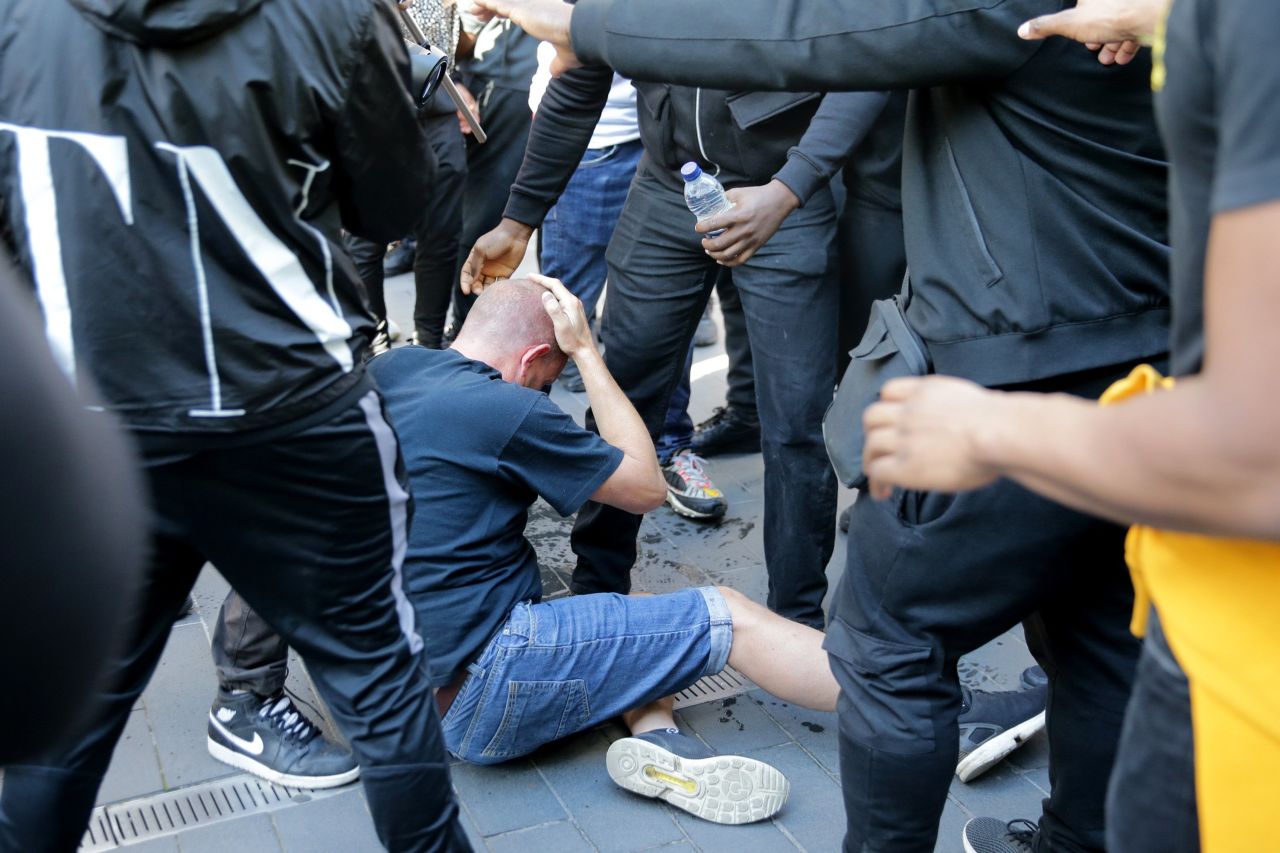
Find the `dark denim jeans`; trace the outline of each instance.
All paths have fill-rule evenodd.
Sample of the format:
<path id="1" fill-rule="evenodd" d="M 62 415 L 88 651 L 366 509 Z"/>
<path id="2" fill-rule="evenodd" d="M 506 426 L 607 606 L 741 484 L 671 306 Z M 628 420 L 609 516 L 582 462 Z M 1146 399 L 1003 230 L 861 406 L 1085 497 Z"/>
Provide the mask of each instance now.
<path id="1" fill-rule="evenodd" d="M 1174 658 L 1154 613 L 1149 623 L 1133 693 L 1126 715 L 1107 799 L 1107 840 L 1109 850 L 1126 853 L 1200 853 L 1194 768 L 1194 748 L 1188 679 Z"/>
<path id="2" fill-rule="evenodd" d="M 786 220 L 775 236 L 749 262 L 734 270 L 734 281 L 742 300 L 755 367 L 765 473 L 764 545 L 769 582 L 768 605 L 778 613 L 815 626 L 824 623 L 821 605 L 827 586 L 825 568 L 832 551 L 835 526 L 835 482 L 822 440 L 821 419 L 833 393 L 838 294 L 827 256 L 835 228 L 834 202 L 825 187 Z M 722 268 L 706 255 L 681 194 L 659 183 L 641 166 L 607 253 L 610 288 L 603 319 L 606 363 L 656 439 L 661 430 L 699 319 Z M 629 591 L 640 516 L 590 502 L 579 514 L 571 543 L 579 559 L 572 583 L 575 592 Z"/>
<path id="3" fill-rule="evenodd" d="M 593 318 L 607 278 L 605 252 L 623 209 L 643 148 L 638 140 L 601 149 L 588 149 L 556 204 L 548 213 L 541 227 L 541 246 L 540 265 L 542 273 L 561 280 L 570 291 L 581 300 L 588 318 Z"/>

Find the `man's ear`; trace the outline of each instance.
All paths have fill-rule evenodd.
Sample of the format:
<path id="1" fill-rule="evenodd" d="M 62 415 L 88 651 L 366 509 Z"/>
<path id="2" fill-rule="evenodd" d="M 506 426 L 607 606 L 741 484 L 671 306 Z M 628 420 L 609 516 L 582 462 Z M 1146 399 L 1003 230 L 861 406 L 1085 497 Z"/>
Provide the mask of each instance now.
<path id="1" fill-rule="evenodd" d="M 551 352 L 551 345 L 544 343 L 525 349 L 521 355 L 519 365 L 519 375 L 520 383 L 523 384 L 525 379 L 533 365 L 537 360 L 547 355 Z"/>

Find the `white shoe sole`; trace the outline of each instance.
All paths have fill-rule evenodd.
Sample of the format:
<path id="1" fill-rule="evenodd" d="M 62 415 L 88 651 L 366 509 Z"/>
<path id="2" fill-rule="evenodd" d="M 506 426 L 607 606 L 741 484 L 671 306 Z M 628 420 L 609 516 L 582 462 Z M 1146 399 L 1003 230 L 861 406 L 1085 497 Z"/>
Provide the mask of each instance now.
<path id="1" fill-rule="evenodd" d="M 606 757 L 607 770 L 614 782 L 623 788 L 646 797 L 657 798 L 698 817 L 720 824 L 745 824 L 770 818 L 781 810 L 788 797 L 790 783 L 781 772 L 766 763 L 743 756 L 719 756 L 703 759 L 683 758 L 667 750 L 637 738 L 623 738 L 611 744 Z"/>
<path id="2" fill-rule="evenodd" d="M 698 520 L 717 519 L 723 517 L 727 510 L 727 506 L 722 508 L 717 512 L 704 512 L 696 510 L 681 502 L 679 495 L 668 489 L 666 501 L 676 513 L 684 517 Z"/>
<path id="3" fill-rule="evenodd" d="M 959 762 L 956 773 L 960 780 L 967 783 L 983 774 L 1025 743 L 1031 736 L 1045 728 L 1045 711 L 1012 728 L 990 738 L 975 749 Z"/>
<path id="4" fill-rule="evenodd" d="M 310 789 L 322 789 L 342 786 L 355 781 L 359 776 L 359 767 L 343 773 L 327 776 L 299 776 L 276 771 L 244 754 L 223 746 L 212 739 L 207 739 L 208 751 L 213 758 L 271 782 L 287 786 Z"/>

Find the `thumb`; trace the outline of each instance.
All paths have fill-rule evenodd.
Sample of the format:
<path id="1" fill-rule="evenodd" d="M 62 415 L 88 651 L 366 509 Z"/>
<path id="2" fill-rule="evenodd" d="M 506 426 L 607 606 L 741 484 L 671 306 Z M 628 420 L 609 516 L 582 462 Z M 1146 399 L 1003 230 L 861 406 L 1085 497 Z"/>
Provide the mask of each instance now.
<path id="1" fill-rule="evenodd" d="M 1054 36 L 1062 36 L 1080 41 L 1077 31 L 1080 24 L 1080 14 L 1078 6 L 1054 14 L 1038 17 L 1023 23 L 1018 30 L 1018 35 L 1025 40 L 1039 40 Z"/>

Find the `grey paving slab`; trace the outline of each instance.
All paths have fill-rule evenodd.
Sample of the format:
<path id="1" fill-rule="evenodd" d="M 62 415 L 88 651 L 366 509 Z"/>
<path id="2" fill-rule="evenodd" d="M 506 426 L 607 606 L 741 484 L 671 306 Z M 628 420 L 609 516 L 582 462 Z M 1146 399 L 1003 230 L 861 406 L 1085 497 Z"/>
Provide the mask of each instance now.
<path id="1" fill-rule="evenodd" d="M 697 734 L 713 749 L 721 753 L 752 754 L 761 749 L 791 742 L 789 735 L 754 702 L 741 695 L 684 709 L 677 714 L 682 729 L 687 728 Z"/>
<path id="2" fill-rule="evenodd" d="M 707 571 L 708 575 L 715 584 L 729 586 L 759 604 L 765 604 L 767 599 L 768 585 L 767 573 L 763 563 L 740 567 L 734 570 L 712 569 Z"/>
<path id="3" fill-rule="evenodd" d="M 183 853 L 225 853 L 233 850 L 237 853 L 280 853 L 281 848 L 274 824 L 269 814 L 248 816 L 204 827 L 195 828 L 177 835 Z"/>
<path id="4" fill-rule="evenodd" d="M 1017 773 L 1008 764 L 1002 764 L 972 782 L 966 784 L 953 777 L 950 792 L 957 802 L 975 816 L 987 816 L 1010 820 L 1017 818 L 1038 820 L 1041 812 L 1041 800 L 1044 795 L 1034 782 Z"/>
<path id="5" fill-rule="evenodd" d="M 476 853 L 484 853 L 490 849 L 471 817 L 464 799 L 458 796 L 459 808 L 459 820 L 471 845 Z"/>
<path id="6" fill-rule="evenodd" d="M 534 761 L 553 790 L 570 809 L 577 824 L 589 840 L 603 853 L 618 853 L 679 840 L 684 837 L 660 802 L 634 795 L 617 787 L 609 778 L 604 757 L 611 739 L 599 728 L 564 740 L 534 756 Z"/>
<path id="7" fill-rule="evenodd" d="M 1033 785 L 1045 796 L 1049 796 L 1051 788 L 1048 767 L 1040 767 L 1023 773 L 1022 778 Z"/>
<path id="8" fill-rule="evenodd" d="M 774 822 L 770 821 L 734 826 L 712 823 L 673 808 L 674 818 L 695 846 L 708 853 L 723 853 L 728 850 L 734 853 L 776 853 L 798 849 Z"/>
<path id="9" fill-rule="evenodd" d="M 686 588 L 713 584 L 712 579 L 696 565 L 682 559 L 672 546 L 659 546 L 655 548 L 644 547 L 643 552 L 644 558 L 638 561 L 631 574 L 633 590 L 637 592 L 646 592 L 658 594 L 677 591 Z"/>
<path id="10" fill-rule="evenodd" d="M 654 853 L 698 853 L 698 848 L 694 847 L 689 841 L 681 841 L 673 843 L 652 847 L 641 848 L 637 853 L 649 853 L 650 850 Z"/>
<path id="11" fill-rule="evenodd" d="M 159 790 L 162 786 L 160 767 L 145 709 L 137 709 L 131 713 L 99 792 L 97 802 L 101 804 L 134 798 Z"/>
<path id="12" fill-rule="evenodd" d="M 489 849 L 495 853 L 539 853 L 543 851 L 561 853 L 591 853 L 594 849 L 570 821 L 562 821 L 497 836 L 487 839 Z"/>
<path id="13" fill-rule="evenodd" d="M 187 625 L 173 628 L 164 656 L 143 696 L 166 788 L 172 788 L 231 774 L 235 771 L 210 757 L 206 747 L 208 710 L 217 687 L 206 633 L 202 625 Z"/>
<path id="14" fill-rule="evenodd" d="M 124 848 L 130 853 L 181 853 L 176 837 L 170 836 L 151 840 Z"/>
<path id="15" fill-rule="evenodd" d="M 452 768 L 454 784 L 460 798 L 464 800 L 477 828 L 485 837 L 514 830 L 567 819 L 567 814 L 557 798 L 527 759 L 500 765 L 482 766 L 459 763 Z"/>
<path id="16" fill-rule="evenodd" d="M 285 853 L 326 853 L 331 850 L 346 853 L 381 853 L 384 849 L 377 838 L 362 791 L 357 788 L 339 795 L 283 809 L 272 815 L 281 846 Z"/>
<path id="17" fill-rule="evenodd" d="M 958 665 L 958 671 L 963 682 L 970 687 L 995 692 L 1018 689 L 1021 671 L 1035 663 L 1023 639 L 1020 625 L 964 657 Z"/>
<path id="18" fill-rule="evenodd" d="M 812 851 L 839 851 L 844 836 L 843 801 L 840 788 L 823 767 L 816 762 L 795 743 L 754 753 L 756 757 L 774 766 L 786 776 L 791 786 L 787 805 L 774 819 L 805 849 Z"/>
<path id="19" fill-rule="evenodd" d="M 940 822 L 935 849 L 935 853 L 963 853 L 963 843 L 961 838 L 964 825 L 970 816 L 956 802 L 949 798 L 944 808 Z"/>
<path id="20" fill-rule="evenodd" d="M 839 771 L 838 716 L 833 712 L 813 711 L 784 701 L 762 690 L 757 690 L 747 694 L 748 700 L 756 703 L 792 738 L 804 747 L 832 776 L 838 776 Z"/>
<path id="21" fill-rule="evenodd" d="M 1049 744 L 1047 734 L 1042 730 L 1029 739 L 1021 748 L 1009 756 L 1007 760 L 1011 765 L 1021 770 L 1042 770 L 1047 769 L 1049 762 Z"/>

